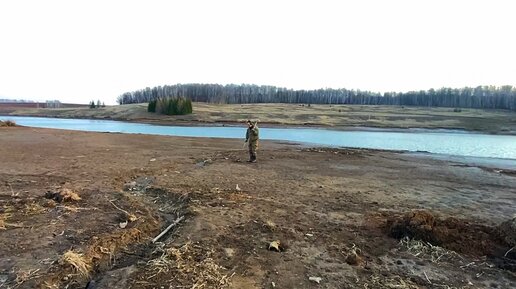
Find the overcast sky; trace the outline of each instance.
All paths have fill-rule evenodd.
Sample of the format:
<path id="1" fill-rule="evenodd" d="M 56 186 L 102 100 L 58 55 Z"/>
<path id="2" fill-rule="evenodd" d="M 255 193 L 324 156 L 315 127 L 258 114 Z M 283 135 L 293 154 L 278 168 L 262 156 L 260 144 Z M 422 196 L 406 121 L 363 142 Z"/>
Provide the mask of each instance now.
<path id="1" fill-rule="evenodd" d="M 86 103 L 93 99 L 113 103 L 121 93 L 151 86 L 181 83 L 244 83 L 263 84 L 300 89 L 332 87 L 378 91 L 402 91 L 446 87 L 516 84 L 516 1 L 430 0 L 282 1 L 209 0 L 203 1 L 84 1 L 19 0 L 0 2 L 0 98 L 18 98 L 38 100 L 58 99 L 64 102 Z"/>

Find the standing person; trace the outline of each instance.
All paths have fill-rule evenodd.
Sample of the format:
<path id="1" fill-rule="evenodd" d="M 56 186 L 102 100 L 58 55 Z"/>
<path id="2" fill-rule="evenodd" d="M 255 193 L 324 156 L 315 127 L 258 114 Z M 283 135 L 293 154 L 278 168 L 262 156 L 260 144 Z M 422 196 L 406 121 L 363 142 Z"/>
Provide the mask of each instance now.
<path id="1" fill-rule="evenodd" d="M 256 158 L 256 152 L 258 147 L 259 135 L 259 130 L 257 126 L 257 122 L 254 122 L 254 123 L 250 120 L 247 121 L 248 128 L 246 134 L 246 141 L 245 141 L 248 145 L 250 158 L 249 161 L 254 163 L 257 161 Z"/>

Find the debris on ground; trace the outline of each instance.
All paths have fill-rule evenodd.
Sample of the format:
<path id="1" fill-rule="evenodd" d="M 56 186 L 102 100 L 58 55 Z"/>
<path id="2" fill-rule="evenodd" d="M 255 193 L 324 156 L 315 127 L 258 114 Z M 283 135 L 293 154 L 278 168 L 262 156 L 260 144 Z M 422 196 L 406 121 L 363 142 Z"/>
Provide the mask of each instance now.
<path id="1" fill-rule="evenodd" d="M 70 266 L 73 270 L 75 272 L 84 277 L 85 277 L 89 276 L 91 268 L 91 266 L 86 260 L 83 254 L 75 252 L 71 250 L 67 251 L 67 253 L 66 251 L 60 259 L 58 263 L 64 266 Z"/>
<path id="2" fill-rule="evenodd" d="M 272 220 L 267 220 L 264 225 L 266 227 L 271 231 L 275 231 L 277 226 Z"/>
<path id="3" fill-rule="evenodd" d="M 182 216 L 177 219 L 171 224 L 167 227 L 157 236 L 152 240 L 152 243 L 154 243 L 156 242 L 162 237 L 171 229 L 178 224 L 184 219 L 184 216 Z"/>
<path id="4" fill-rule="evenodd" d="M 440 261 L 459 259 L 463 258 L 457 253 L 453 251 L 445 249 L 439 246 L 435 246 L 430 243 L 419 240 L 413 239 L 408 238 L 410 237 L 405 237 L 400 240 L 399 245 L 408 252 L 412 255 L 416 257 L 427 257 L 432 262 L 437 263 Z"/>
<path id="5" fill-rule="evenodd" d="M 41 274 L 39 273 L 40 271 L 40 269 L 34 269 L 30 270 L 18 270 L 16 273 L 16 277 L 14 281 L 16 283 L 16 287 L 17 287 L 30 280 L 38 278 Z M 1 287 L 2 283 L 1 285 L 0 283 L 0 289 Z"/>
<path id="6" fill-rule="evenodd" d="M 53 200 L 59 203 L 66 202 L 75 201 L 79 201 L 83 199 L 79 196 L 79 194 L 67 188 L 64 188 L 58 191 L 47 191 L 45 194 L 45 198 Z"/>
<path id="7" fill-rule="evenodd" d="M 120 217 L 122 223 L 123 222 L 128 222 L 126 221 L 133 222 L 134 222 L 139 219 L 138 218 L 137 216 L 119 207 L 111 200 L 109 202 L 111 203 L 113 207 L 114 207 L 118 210 L 123 213 Z"/>
<path id="8" fill-rule="evenodd" d="M 273 251 L 280 252 L 284 251 L 284 248 L 282 244 L 279 240 L 274 240 L 276 241 L 272 241 L 268 246 L 268 250 Z"/>
<path id="9" fill-rule="evenodd" d="M 320 277 L 309 277 L 309 281 L 312 281 L 318 284 L 320 284 L 320 283 L 322 280 L 322 278 Z"/>
<path id="10" fill-rule="evenodd" d="M 1 216 L 0 214 L 0 230 L 5 230 L 6 228 L 6 222 L 5 222 L 7 218 L 6 214 L 2 214 Z"/>
<path id="11" fill-rule="evenodd" d="M 210 159 L 207 159 L 200 161 L 196 163 L 197 166 L 202 167 L 203 167 L 207 165 L 212 163 L 213 161 Z"/>
<path id="12" fill-rule="evenodd" d="M 132 182 L 125 183 L 123 187 L 123 190 L 126 191 L 131 191 L 135 189 L 137 185 L 138 184 L 134 181 L 130 181 Z"/>
<path id="13" fill-rule="evenodd" d="M 349 249 L 345 260 L 347 264 L 355 266 L 362 264 L 363 260 L 363 259 L 359 254 L 362 252 L 360 248 L 358 248 L 354 243 L 353 246 Z"/>
<path id="14" fill-rule="evenodd" d="M 362 256 L 361 258 L 355 250 L 353 250 L 347 255 L 346 259 L 346 263 L 350 265 L 356 266 L 361 264 L 363 261 Z"/>
<path id="15" fill-rule="evenodd" d="M 234 274 L 226 274 L 227 269 L 214 262 L 213 256 L 214 251 L 198 244 L 187 243 L 179 247 L 165 248 L 159 248 L 154 252 L 162 255 L 148 262 L 149 269 L 141 279 L 151 283 L 154 279 L 169 283 L 173 283 L 179 288 L 209 288 L 220 289 L 229 287 L 231 279 Z"/>

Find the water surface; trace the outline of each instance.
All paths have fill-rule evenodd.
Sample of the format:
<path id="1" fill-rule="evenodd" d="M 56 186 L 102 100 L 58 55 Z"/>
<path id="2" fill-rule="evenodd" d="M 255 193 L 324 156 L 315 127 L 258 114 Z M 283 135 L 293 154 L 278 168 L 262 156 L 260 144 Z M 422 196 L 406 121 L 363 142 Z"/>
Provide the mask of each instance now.
<path id="1" fill-rule="evenodd" d="M 351 131 L 341 131 L 325 129 L 301 128 L 260 128 L 260 138 L 266 140 L 279 140 L 305 143 L 322 146 L 364 148 L 393 150 L 424 151 L 432 153 L 460 156 L 516 159 L 516 136 L 506 135 L 494 135 L 442 130 L 436 131 L 397 132 L 377 130 Z M 86 131 L 105 132 L 134 133 L 191 137 L 238 138 L 243 139 L 245 135 L 245 127 L 211 126 L 168 126 L 105 120 L 75 119 L 68 119 L 29 117 L 0 116 L 2 120 L 10 119 L 23 126 Z"/>

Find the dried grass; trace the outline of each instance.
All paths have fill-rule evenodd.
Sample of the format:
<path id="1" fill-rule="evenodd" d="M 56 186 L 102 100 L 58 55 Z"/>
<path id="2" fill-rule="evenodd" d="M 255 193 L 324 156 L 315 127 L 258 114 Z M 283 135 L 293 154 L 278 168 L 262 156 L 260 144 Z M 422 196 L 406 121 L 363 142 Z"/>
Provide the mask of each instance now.
<path id="1" fill-rule="evenodd" d="M 147 279 L 149 280 L 163 273 L 174 278 L 172 281 L 192 289 L 209 288 L 219 289 L 229 287 L 231 276 L 222 273 L 227 269 L 215 263 L 211 256 L 214 251 L 208 251 L 199 246 L 195 246 L 189 243 L 177 248 L 159 249 L 163 254 L 159 257 L 148 262 L 150 269 Z"/>
<path id="2" fill-rule="evenodd" d="M 0 214 L 0 230 L 6 230 L 9 225 L 9 223 L 7 223 L 7 221 L 11 216 L 11 214 L 7 213 L 3 213 L 5 214 Z"/>
<path id="3" fill-rule="evenodd" d="M 81 198 L 78 193 L 66 188 L 62 189 L 64 190 L 61 190 L 60 194 L 64 202 L 69 201 L 77 201 L 81 200 Z"/>
<path id="4" fill-rule="evenodd" d="M 28 214 L 39 214 L 45 211 L 45 208 L 39 204 L 34 202 L 32 203 L 25 204 L 25 213 Z"/>
<path id="5" fill-rule="evenodd" d="M 454 251 L 448 250 L 438 246 L 435 246 L 427 242 L 422 241 L 408 238 L 410 237 L 405 237 L 400 240 L 399 245 L 405 249 L 412 255 L 416 257 L 425 257 L 432 261 L 432 262 L 437 263 L 442 260 L 452 260 L 457 258 L 462 259 L 460 255 Z"/>
<path id="6" fill-rule="evenodd" d="M 99 209 L 95 207 L 86 208 L 86 207 L 69 206 L 67 205 L 59 205 L 61 206 L 56 206 L 56 208 L 62 209 L 66 211 L 72 212 L 74 213 L 82 211 L 97 210 Z"/>
<path id="7" fill-rule="evenodd" d="M 37 273 L 41 270 L 39 269 L 33 269 L 35 270 L 30 270 L 26 271 L 22 270 L 18 270 L 15 274 L 16 274 L 15 282 L 17 286 L 17 287 L 24 283 L 24 282 L 28 281 L 32 279 L 38 278 L 41 275 Z"/>
<path id="8" fill-rule="evenodd" d="M 12 127 L 16 126 L 16 123 L 15 122 L 10 120 L 2 121 L 0 119 L 0 127 Z"/>
<path id="9" fill-rule="evenodd" d="M 267 220 L 264 225 L 264 226 L 268 228 L 269 230 L 274 231 L 276 230 L 277 226 L 272 220 Z"/>
<path id="10" fill-rule="evenodd" d="M 54 283 L 55 284 L 50 283 L 46 281 L 43 285 L 44 285 L 46 289 L 59 289 L 59 285 Z"/>
<path id="11" fill-rule="evenodd" d="M 108 201 L 118 210 L 124 213 L 125 220 L 130 222 L 134 222 L 139 219 L 138 218 L 137 216 L 117 206 L 113 201 L 113 200 Z"/>
<path id="12" fill-rule="evenodd" d="M 81 200 L 81 198 L 78 193 L 72 190 L 67 188 L 64 188 L 57 192 L 53 191 L 49 191 L 45 194 L 45 198 L 53 200 L 59 203 L 73 201 L 77 201 Z"/>
<path id="13" fill-rule="evenodd" d="M 363 288 L 373 288 L 404 289 L 419 289 L 420 287 L 410 281 L 404 279 L 399 276 L 395 276 L 394 278 L 389 278 L 382 276 L 375 275 L 370 277 L 367 282 L 363 284 Z"/>
<path id="14" fill-rule="evenodd" d="M 88 277 L 90 273 L 91 267 L 85 259 L 83 254 L 78 253 L 71 250 L 70 250 L 66 252 L 65 252 L 59 261 L 60 264 L 63 265 L 68 266 L 66 265 L 71 266 L 73 270 L 79 274 L 84 277 Z"/>

